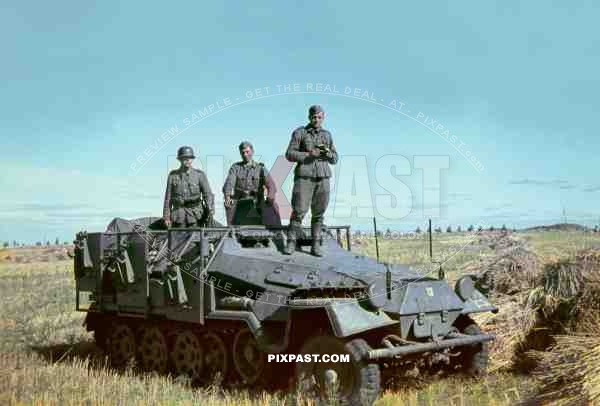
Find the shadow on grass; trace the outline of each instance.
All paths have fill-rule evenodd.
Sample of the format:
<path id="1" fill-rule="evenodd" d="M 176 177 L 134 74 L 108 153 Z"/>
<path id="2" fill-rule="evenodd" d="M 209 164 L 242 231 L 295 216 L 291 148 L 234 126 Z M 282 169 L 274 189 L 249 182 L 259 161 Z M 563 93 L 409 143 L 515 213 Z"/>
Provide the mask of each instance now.
<path id="1" fill-rule="evenodd" d="M 293 384 L 292 380 L 285 381 L 281 379 L 289 374 L 289 370 L 284 372 L 285 364 L 277 365 L 278 369 L 269 373 L 270 382 L 263 381 L 259 384 L 254 385 L 245 383 L 234 373 L 233 365 L 229 365 L 229 370 L 224 378 L 218 374 L 208 378 L 201 382 L 193 382 L 186 376 L 177 376 L 170 371 L 163 374 L 153 371 L 147 371 L 142 369 L 133 362 L 124 368 L 111 365 L 109 358 L 93 341 L 81 341 L 70 344 L 64 344 L 33 346 L 29 346 L 29 349 L 40 356 L 49 364 L 63 363 L 68 364 L 78 361 L 87 366 L 88 370 L 131 377 L 131 376 L 142 377 L 152 374 L 171 378 L 174 382 L 190 388 L 210 390 L 215 388 L 232 389 L 243 389 L 251 394 L 255 392 L 258 396 L 264 390 L 273 393 L 289 390 Z"/>
<path id="2" fill-rule="evenodd" d="M 60 344 L 44 346 L 30 346 L 29 349 L 39 355 L 49 363 L 71 362 L 77 360 L 84 361 L 88 361 L 90 365 L 96 368 L 106 368 L 110 367 L 107 359 L 101 349 L 97 347 L 93 341 L 81 341 L 71 344 Z M 117 368 L 110 368 L 117 371 Z"/>
<path id="3" fill-rule="evenodd" d="M 466 377 L 459 374 L 444 374 L 438 375 L 422 374 L 411 378 L 387 375 L 382 377 L 382 395 L 387 392 L 388 401 L 393 402 L 409 399 L 429 399 L 439 401 L 462 396 L 469 402 L 478 397 L 503 401 L 496 404 L 504 404 L 504 392 L 513 391 L 512 397 L 524 399 L 530 388 L 520 382 L 520 377 L 512 374 L 490 375 L 480 379 Z M 127 368 L 115 368 L 110 366 L 108 359 L 93 341 L 82 341 L 71 344 L 65 344 L 41 346 L 30 346 L 29 348 L 49 364 L 60 364 L 69 365 L 75 363 L 82 363 L 92 376 L 109 374 L 130 378 L 146 379 L 150 376 L 157 376 L 156 372 L 144 372 L 134 365 Z M 285 387 L 266 387 L 262 385 L 245 385 L 232 379 L 229 373 L 227 378 L 222 380 L 217 376 L 205 383 L 192 383 L 186 378 L 162 373 L 160 377 L 169 377 L 172 384 L 191 389 L 199 389 L 203 395 L 217 399 L 225 399 L 236 394 L 260 404 L 266 393 L 275 398 L 285 400 L 285 405 L 298 405 L 297 399 L 307 395 L 299 391 L 293 383 Z M 291 367 L 290 364 L 280 363 L 279 366 Z M 533 403 L 521 403 L 529 405 Z"/>

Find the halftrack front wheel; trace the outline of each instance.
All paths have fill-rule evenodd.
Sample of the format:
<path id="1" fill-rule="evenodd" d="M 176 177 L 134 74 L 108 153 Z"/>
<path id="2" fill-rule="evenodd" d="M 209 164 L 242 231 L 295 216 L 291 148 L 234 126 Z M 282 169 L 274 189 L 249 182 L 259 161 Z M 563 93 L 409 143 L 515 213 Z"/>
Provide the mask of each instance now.
<path id="1" fill-rule="evenodd" d="M 317 400 L 318 404 L 332 402 L 343 405 L 372 405 L 379 395 L 381 384 L 380 368 L 377 364 L 367 362 L 365 357 L 368 347 L 365 341 L 361 339 L 355 339 L 347 342 L 331 336 L 318 336 L 310 339 L 303 345 L 300 351 L 300 356 L 311 354 L 311 360 L 307 362 L 296 362 L 296 381 L 298 388 L 306 395 Z M 347 356 L 350 362 L 330 362 L 336 359 L 324 362 L 323 355 Z M 312 354 L 318 355 L 319 361 L 314 360 Z"/>
<path id="2" fill-rule="evenodd" d="M 212 331 L 203 335 L 200 340 L 200 344 L 203 350 L 203 368 L 202 381 L 207 382 L 214 378 L 216 374 L 219 374 L 224 381 L 227 376 L 229 361 L 227 353 L 227 346 L 221 337 Z"/>
<path id="3" fill-rule="evenodd" d="M 139 343 L 138 354 L 141 367 L 147 371 L 156 371 L 162 373 L 166 372 L 168 365 L 168 357 L 166 339 L 160 330 L 156 327 L 142 327 Z"/>
<path id="4" fill-rule="evenodd" d="M 486 372 L 489 360 L 489 346 L 487 342 L 462 347 L 458 347 L 460 353 L 454 363 L 455 368 L 464 373 L 471 376 L 477 376 L 484 375 Z M 475 335 L 481 334 L 481 329 L 470 317 L 462 317 L 457 321 L 456 326 L 462 334 Z"/>
<path id="5" fill-rule="evenodd" d="M 178 375 L 186 375 L 194 382 L 201 378 L 203 371 L 203 367 L 204 351 L 197 336 L 190 331 L 181 331 L 176 334 L 171 353 L 171 361 L 174 368 L 174 372 Z"/>
<path id="6" fill-rule="evenodd" d="M 135 336 L 132 329 L 128 326 L 124 324 L 118 324 L 108 336 L 107 351 L 112 365 L 118 368 L 125 367 L 135 361 Z"/>

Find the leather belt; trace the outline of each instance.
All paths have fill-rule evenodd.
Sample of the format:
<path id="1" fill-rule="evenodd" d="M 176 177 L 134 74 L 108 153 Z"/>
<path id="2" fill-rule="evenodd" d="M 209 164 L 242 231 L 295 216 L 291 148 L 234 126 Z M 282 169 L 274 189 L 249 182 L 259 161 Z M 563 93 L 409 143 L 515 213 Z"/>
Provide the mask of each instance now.
<path id="1" fill-rule="evenodd" d="M 175 205 L 175 208 L 190 208 L 198 206 L 201 201 L 201 199 L 195 199 L 193 200 L 189 200 L 182 203 L 184 204 L 179 204 Z"/>
<path id="2" fill-rule="evenodd" d="M 234 195 L 236 199 L 240 199 L 252 197 L 256 197 L 257 195 L 258 194 L 254 191 L 246 190 L 235 190 L 235 191 Z"/>

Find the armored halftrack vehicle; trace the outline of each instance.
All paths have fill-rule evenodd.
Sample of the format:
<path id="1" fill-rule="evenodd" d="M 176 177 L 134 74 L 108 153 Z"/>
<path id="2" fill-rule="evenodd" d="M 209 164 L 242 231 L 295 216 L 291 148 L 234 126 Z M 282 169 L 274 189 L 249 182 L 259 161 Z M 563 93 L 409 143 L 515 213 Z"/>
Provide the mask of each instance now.
<path id="1" fill-rule="evenodd" d="M 281 254 L 283 233 L 278 227 L 242 226 L 163 230 L 123 222 L 106 232 L 81 232 L 76 236 L 75 267 L 77 310 L 87 311 L 85 324 L 116 366 L 133 362 L 143 369 L 186 375 L 193 381 L 209 380 L 217 371 L 224 377 L 234 374 L 250 385 L 294 377 L 305 393 L 324 398 L 333 393 L 342 404 L 371 404 L 377 397 L 383 380 L 401 376 L 418 368 L 483 373 L 487 363 L 487 344 L 494 336 L 482 333 L 469 315 L 497 310 L 475 287 L 473 277 L 465 276 L 457 281 L 453 290 L 444 279 L 422 275 L 403 265 L 388 265 L 350 252 L 350 226 L 325 227 L 323 241 L 325 256 L 316 257 L 309 254 L 310 232 L 291 256 Z"/>

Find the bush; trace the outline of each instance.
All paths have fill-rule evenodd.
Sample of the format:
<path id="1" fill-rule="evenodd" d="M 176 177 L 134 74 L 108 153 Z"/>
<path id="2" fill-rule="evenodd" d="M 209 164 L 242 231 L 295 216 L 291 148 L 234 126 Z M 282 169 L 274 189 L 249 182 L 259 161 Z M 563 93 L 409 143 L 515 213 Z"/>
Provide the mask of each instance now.
<path id="1" fill-rule="evenodd" d="M 447 233 L 452 233 L 452 227 L 450 226 L 448 226 L 446 230 Z"/>

